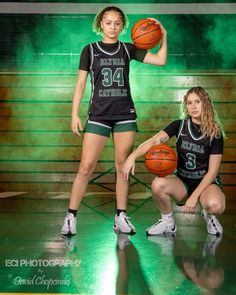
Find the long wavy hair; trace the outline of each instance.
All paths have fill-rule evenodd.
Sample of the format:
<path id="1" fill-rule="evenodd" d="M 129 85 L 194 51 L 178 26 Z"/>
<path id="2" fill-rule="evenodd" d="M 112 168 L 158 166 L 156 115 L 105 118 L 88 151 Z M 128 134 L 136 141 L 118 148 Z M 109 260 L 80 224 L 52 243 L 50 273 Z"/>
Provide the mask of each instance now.
<path id="1" fill-rule="evenodd" d="M 198 96 L 202 103 L 201 123 L 200 127 L 201 133 L 208 137 L 215 138 L 213 137 L 218 138 L 222 136 L 222 135 L 225 136 L 224 132 L 223 127 L 214 108 L 213 104 L 208 94 L 202 87 L 198 86 L 197 87 L 193 87 L 188 90 L 183 99 L 181 106 L 181 113 L 180 117 L 183 119 L 187 119 L 190 117 L 187 110 L 187 100 L 188 96 L 192 93 L 194 93 Z"/>
<path id="2" fill-rule="evenodd" d="M 103 31 L 101 27 L 101 22 L 103 17 L 106 13 L 111 11 L 119 13 L 121 17 L 123 25 L 121 33 L 124 33 L 126 30 L 128 26 L 128 19 L 127 17 L 121 9 L 115 6 L 110 6 L 103 8 L 95 17 L 93 23 L 93 31 L 98 35 L 102 35 L 103 33 Z"/>

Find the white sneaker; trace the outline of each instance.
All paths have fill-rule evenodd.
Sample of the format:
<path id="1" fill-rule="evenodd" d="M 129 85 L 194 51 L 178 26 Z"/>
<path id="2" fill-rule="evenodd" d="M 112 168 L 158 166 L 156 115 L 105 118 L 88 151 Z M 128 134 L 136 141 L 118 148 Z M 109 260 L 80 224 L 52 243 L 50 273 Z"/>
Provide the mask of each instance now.
<path id="1" fill-rule="evenodd" d="M 116 233 L 120 233 L 133 234 L 137 231 L 136 230 L 135 228 L 129 220 L 129 217 L 127 217 L 126 213 L 122 212 L 119 215 L 119 217 L 116 213 L 115 217 L 113 229 Z"/>
<path id="2" fill-rule="evenodd" d="M 207 230 L 209 234 L 216 235 L 216 236 L 224 234 L 223 233 L 223 229 L 217 218 L 213 215 L 209 214 L 204 208 L 202 211 L 202 215 L 204 218 L 207 224 Z"/>
<path id="3" fill-rule="evenodd" d="M 177 227 L 174 220 L 170 222 L 163 221 L 161 218 L 159 221 L 146 230 L 146 234 L 150 236 L 155 235 L 160 235 L 174 233 L 177 231 Z"/>
<path id="4" fill-rule="evenodd" d="M 73 214 L 68 212 L 64 220 L 64 223 L 61 230 L 61 234 L 66 235 L 72 235 L 76 234 L 76 218 Z"/>
<path id="5" fill-rule="evenodd" d="M 206 241 L 203 247 L 202 252 L 203 256 L 206 257 L 210 255 L 213 255 L 214 257 L 216 249 L 220 243 L 222 239 L 222 235 L 217 235 L 219 236 L 208 234 L 207 237 Z"/>

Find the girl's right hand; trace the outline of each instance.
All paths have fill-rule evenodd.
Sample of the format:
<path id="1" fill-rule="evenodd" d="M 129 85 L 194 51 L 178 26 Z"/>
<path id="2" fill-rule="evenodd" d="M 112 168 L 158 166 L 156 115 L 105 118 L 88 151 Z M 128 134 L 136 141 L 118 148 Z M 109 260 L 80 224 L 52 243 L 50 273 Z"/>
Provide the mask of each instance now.
<path id="1" fill-rule="evenodd" d="M 133 155 L 130 155 L 125 162 L 123 168 L 123 176 L 126 181 L 128 181 L 129 177 L 129 176 L 130 171 L 132 175 L 134 175 L 135 169 L 135 159 L 131 156 Z"/>
<path id="2" fill-rule="evenodd" d="M 83 129 L 83 128 L 80 118 L 77 116 L 73 117 L 72 116 L 71 125 L 71 129 L 74 135 L 79 136 L 80 136 L 79 130 L 82 131 Z"/>

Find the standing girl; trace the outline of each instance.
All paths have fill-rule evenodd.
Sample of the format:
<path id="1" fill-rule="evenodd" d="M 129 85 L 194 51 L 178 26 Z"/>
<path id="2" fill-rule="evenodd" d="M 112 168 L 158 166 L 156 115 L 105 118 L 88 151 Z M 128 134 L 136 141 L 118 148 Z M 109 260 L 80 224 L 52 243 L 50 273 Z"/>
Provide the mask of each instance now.
<path id="1" fill-rule="evenodd" d="M 220 180 L 218 175 L 223 152 L 223 133 L 221 129 L 208 93 L 201 87 L 193 87 L 188 91 L 184 97 L 182 105 L 183 120 L 177 120 L 171 123 L 160 132 L 138 147 L 128 158 L 124 166 L 124 179 L 127 180 L 130 172 L 134 173 L 135 165 L 135 159 L 144 154 L 155 144 L 165 143 L 171 136 L 176 136 L 177 140 L 176 145 L 178 156 L 178 163 L 176 176 L 158 177 L 152 182 L 152 191 L 153 197 L 160 209 L 162 218 L 146 231 L 147 235 L 158 235 L 172 233 L 176 232 L 177 228 L 173 217 L 170 198 L 173 197 L 178 204 L 184 204 L 183 208 L 183 212 L 188 213 L 194 213 L 199 201 L 203 209 L 202 213 L 207 225 L 208 234 L 219 235 L 223 234 L 223 229 L 215 215 L 219 215 L 223 213 L 225 209 L 225 196 L 220 187 Z"/>
<path id="2" fill-rule="evenodd" d="M 161 46 L 157 54 L 153 54 L 145 50 L 138 49 L 132 43 L 124 43 L 118 40 L 119 34 L 127 28 L 127 18 L 121 9 L 115 6 L 111 6 L 103 9 L 94 19 L 94 31 L 102 35 L 102 41 L 87 45 L 83 50 L 81 56 L 77 83 L 73 97 L 72 116 L 71 127 L 74 134 L 80 136 L 79 130 L 83 130 L 82 124 L 78 114 L 86 83 L 89 71 L 91 76 L 92 91 L 87 121 L 84 130 L 84 135 L 81 159 L 79 170 L 74 180 L 72 188 L 68 212 L 65 218 L 61 233 L 64 234 L 76 234 L 76 214 L 87 187 L 89 179 L 93 172 L 99 157 L 109 136 L 112 132 L 115 155 L 116 179 L 116 202 L 117 210 L 115 215 L 114 228 L 115 232 L 131 233 L 135 233 L 135 228 L 128 219 L 126 213 L 129 183 L 122 175 L 122 171 L 123 165 L 128 156 L 132 151 L 135 139 L 135 135 L 137 130 L 136 113 L 131 95 L 129 81 L 129 71 L 130 61 L 134 59 L 140 62 L 161 66 L 165 65 L 167 54 L 167 42 L 165 29 L 161 26 L 162 34 Z"/>

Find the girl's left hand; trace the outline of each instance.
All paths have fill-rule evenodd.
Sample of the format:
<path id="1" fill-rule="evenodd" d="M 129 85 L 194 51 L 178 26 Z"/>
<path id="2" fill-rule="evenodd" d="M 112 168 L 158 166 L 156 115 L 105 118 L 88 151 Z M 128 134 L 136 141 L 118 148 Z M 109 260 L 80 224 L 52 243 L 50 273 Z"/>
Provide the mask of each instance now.
<path id="1" fill-rule="evenodd" d="M 190 196 L 183 207 L 182 210 L 183 213 L 195 213 L 196 207 L 197 206 L 198 198 L 197 198 Z"/>
<path id="2" fill-rule="evenodd" d="M 166 29 L 165 29 L 160 21 L 154 18 L 147 18 L 149 19 L 156 22 L 156 23 L 160 25 L 161 29 L 162 35 L 166 35 Z"/>

